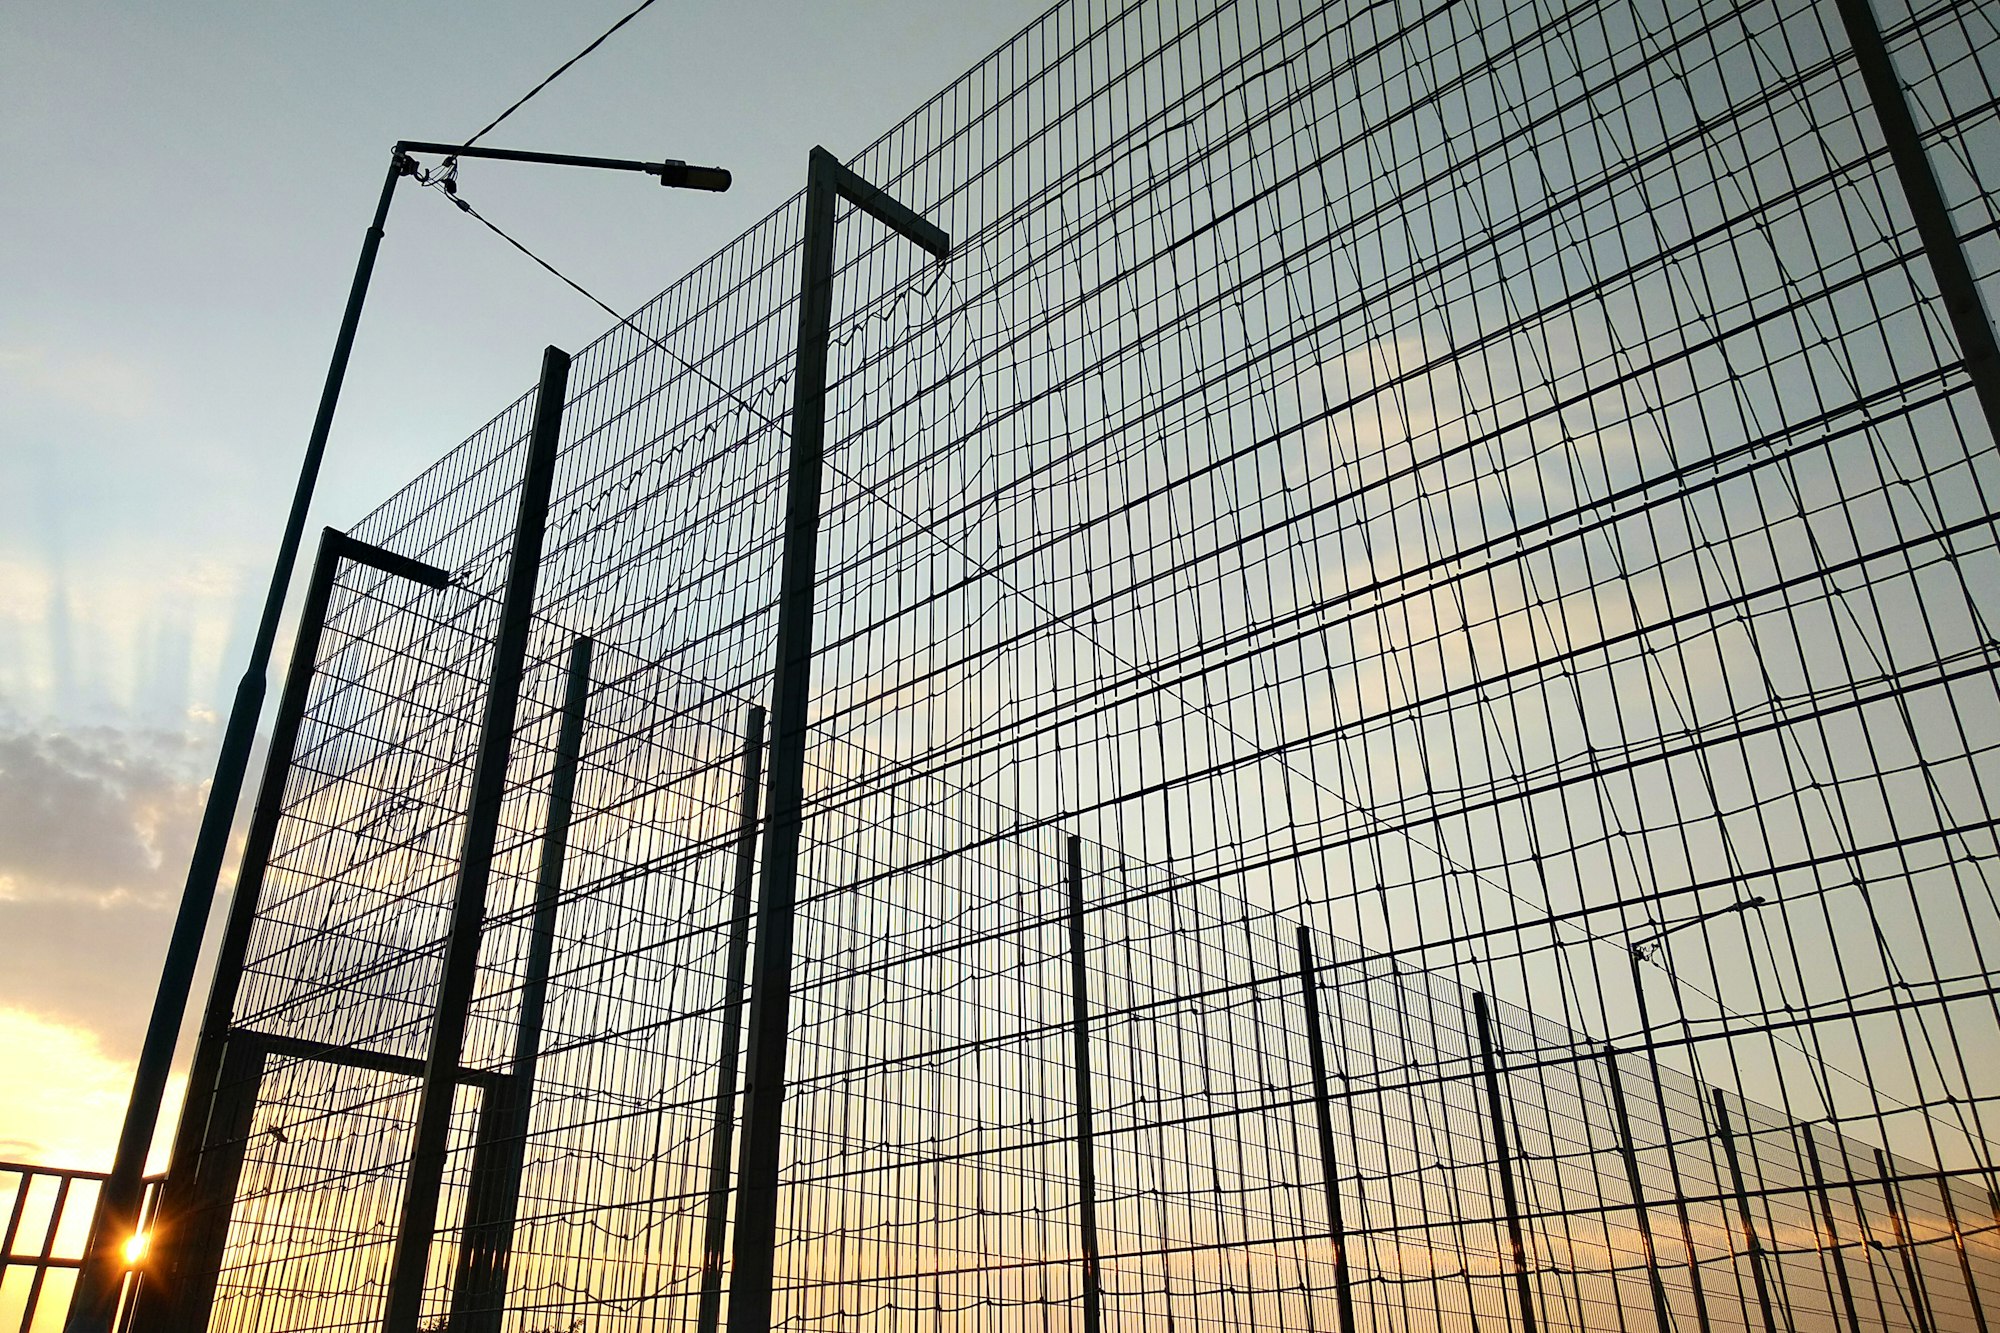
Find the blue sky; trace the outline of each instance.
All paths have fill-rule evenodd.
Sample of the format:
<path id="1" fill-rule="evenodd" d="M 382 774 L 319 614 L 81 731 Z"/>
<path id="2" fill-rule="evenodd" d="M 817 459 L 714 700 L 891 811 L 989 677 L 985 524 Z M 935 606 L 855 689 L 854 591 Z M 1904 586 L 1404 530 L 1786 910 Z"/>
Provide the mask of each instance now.
<path id="1" fill-rule="evenodd" d="M 0 564 L 0 1045 L 16 1055 L 0 1080 L 0 1156 L 98 1165 L 107 1155 L 219 731 L 277 536 L 362 231 L 393 140 L 466 136 L 630 8 L 629 0 L 567 4 L 31 3 L 0 9 L 0 169 Z M 662 0 L 488 139 L 498 146 L 720 163 L 737 174 L 728 196 L 667 192 L 640 178 L 471 162 L 460 173 L 465 197 L 615 306 L 633 308 L 798 189 L 814 142 L 850 156 L 1027 22 L 1042 4 Z M 430 193 L 404 187 L 395 207 L 312 522 L 345 526 L 531 383 L 543 344 L 583 346 L 606 318 Z"/>

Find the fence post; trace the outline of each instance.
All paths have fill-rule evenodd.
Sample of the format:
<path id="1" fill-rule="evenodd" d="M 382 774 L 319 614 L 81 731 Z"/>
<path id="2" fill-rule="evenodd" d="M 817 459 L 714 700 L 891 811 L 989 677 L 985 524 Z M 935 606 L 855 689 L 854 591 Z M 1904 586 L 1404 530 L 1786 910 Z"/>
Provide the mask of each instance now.
<path id="1" fill-rule="evenodd" d="M 1957 1257 L 1978 1333 L 1988 1333 L 1988 1325 L 1980 1295 L 1973 1273 L 1954 1201 L 1951 1196 L 1951 1182 L 1941 1169 L 1935 1177 L 1951 1232 Z"/>
<path id="2" fill-rule="evenodd" d="M 1088 1034 L 1088 997 L 1081 838 L 1071 834 L 1067 839 L 1067 909 L 1077 1157 L 1079 1221 L 1083 1262 L 1082 1283 L 1085 1333 L 1098 1333 L 1101 1328 L 1101 1261 L 1097 1228 L 1093 1112 Z"/>
<path id="3" fill-rule="evenodd" d="M 1658 1265 L 1655 1242 L 1644 1198 L 1643 1183 L 1636 1154 L 1636 1148 L 1615 1050 L 1609 1043 L 1602 1048 L 1613 1104 L 1615 1127 L 1642 1246 L 1659 1333 L 1674 1333 L 1671 1312 Z"/>
<path id="4" fill-rule="evenodd" d="M 1830 1250 L 1839 1294 L 1851 1333 L 1860 1333 L 1858 1313 L 1831 1202 L 1831 1196 L 1825 1179 L 1811 1124 L 1801 1124 L 1799 1128 L 1804 1144 L 1824 1225 L 1826 1241 Z"/>
<path id="5" fill-rule="evenodd" d="M 1334 1270 L 1339 1333 L 1355 1333 L 1355 1327 L 1343 1210 L 1339 1189 L 1325 1044 L 1316 977 L 1316 964 L 1309 927 L 1297 926 L 1297 946 L 1320 1152 Z"/>
<path id="6" fill-rule="evenodd" d="M 1888 1160 L 1881 1149 L 1875 1149 L 1873 1155 L 1890 1213 L 1892 1232 L 1910 1289 L 1912 1311 L 1921 1333 L 1937 1333 L 1935 1314 L 1930 1305 L 1927 1289 L 1912 1254 L 1911 1237 L 1906 1225 L 1898 1188 L 1890 1173 Z"/>
<path id="7" fill-rule="evenodd" d="M 1759 1234 L 1755 1226 L 1723 1093 L 1720 1088 L 1711 1088 L 1712 1104 L 1745 1239 L 1755 1289 L 1766 1333 L 1778 1333 L 1763 1265 L 1763 1250 Z"/>
<path id="8" fill-rule="evenodd" d="M 435 1232 L 466 1025 L 476 985 L 478 956 L 537 585 L 571 359 L 556 347 L 545 351 L 518 508 L 517 522 L 483 710 L 447 936 L 388 1286 L 383 1325 L 385 1333 L 416 1333 Z"/>
<path id="9" fill-rule="evenodd" d="M 1711 1324 L 1686 1194 L 1675 1147 L 1670 1113 L 1660 1069 L 1656 1039 L 1652 1036 L 1652 1026 L 1637 954 L 1630 954 L 1628 960 L 1649 1074 L 1661 1127 L 1662 1145 L 1674 1191 L 1674 1207 L 1696 1315 L 1698 1333 L 1711 1333 Z"/>
<path id="10" fill-rule="evenodd" d="M 179 1224 L 182 1234 L 175 1238 L 175 1254 L 181 1261 L 176 1280 L 165 1301 L 139 1305 L 134 1315 L 147 1317 L 151 1326 L 183 1333 L 201 1333 L 208 1325 L 226 1243 L 233 1201 L 237 1194 L 267 1060 L 265 1044 L 254 1032 L 229 1033 L 205 1106 L 199 1174 L 182 1184 Z"/>
<path id="11" fill-rule="evenodd" d="M 2000 442 L 2000 346 L 1957 234 L 1934 171 L 1925 152 L 1905 94 L 1887 50 L 1869 0 L 1835 0 L 1861 74 L 1957 342 L 1962 361 L 1995 440 Z"/>
<path id="12" fill-rule="evenodd" d="M 272 728 L 266 760 L 245 838 L 188 1079 L 187 1099 L 178 1119 L 152 1228 L 156 1235 L 136 1302 L 132 1326 L 142 1330 L 197 1330 L 205 1326 L 216 1275 L 204 1267 L 220 1258 L 221 1236 L 208 1234 L 227 1225 L 196 1217 L 194 1210 L 231 1204 L 241 1151 L 222 1165 L 229 1176 L 227 1191 L 217 1191 L 202 1168 L 210 1144 L 230 1141 L 210 1133 L 217 1096 L 229 1083 L 226 1049 L 233 1044 L 230 1027 L 280 820 L 336 580 L 343 561 L 349 561 L 438 590 L 449 585 L 448 571 L 363 543 L 329 527 L 324 529 L 309 580 Z M 182 1298 L 183 1286 L 198 1295 L 191 1301 Z M 201 1238 L 191 1249 L 188 1236 Z"/>
<path id="13" fill-rule="evenodd" d="M 715 1333 L 719 1320 L 728 1219 L 729 1185 L 741 1051 L 744 989 L 755 870 L 756 837 L 766 715 L 764 708 L 752 705 L 747 712 L 743 742 L 733 890 L 723 989 L 721 1046 L 716 1077 L 702 1271 L 697 1320 L 697 1333 Z"/>
<path id="14" fill-rule="evenodd" d="M 1523 1333 L 1535 1333 L 1536 1324 L 1532 1290 L 1528 1274 L 1527 1258 L 1511 1161 L 1487 997 L 1476 990 L 1473 995 L 1477 1033 L 1481 1048 L 1486 1096 L 1507 1224 L 1519 1314 Z"/>
<path id="15" fill-rule="evenodd" d="M 451 1326 L 462 1333 L 492 1333 L 499 1328 L 507 1293 L 513 1240 L 544 1018 L 549 974 L 591 678 L 592 640 L 578 636 L 568 655 L 565 693 L 536 885 L 510 1076 L 482 1093 L 480 1125 L 452 1300 Z"/>
<path id="16" fill-rule="evenodd" d="M 820 520 L 826 397 L 832 312 L 835 203 L 843 198 L 942 259 L 950 249 L 945 233 L 856 176 L 820 147 L 811 153 L 806 194 L 797 344 L 775 650 L 771 746 L 754 966 L 750 997 L 742 1140 L 739 1155 L 729 1323 L 730 1333 L 767 1333 L 771 1325 L 797 873 L 803 822 L 803 786 L 809 710 L 817 539 Z"/>

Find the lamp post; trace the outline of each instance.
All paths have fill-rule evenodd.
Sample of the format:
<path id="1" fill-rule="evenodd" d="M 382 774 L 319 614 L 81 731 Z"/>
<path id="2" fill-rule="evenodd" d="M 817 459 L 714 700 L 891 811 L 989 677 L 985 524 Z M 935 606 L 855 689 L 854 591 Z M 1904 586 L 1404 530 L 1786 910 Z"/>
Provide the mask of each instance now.
<path id="1" fill-rule="evenodd" d="M 182 1025 L 264 698 L 270 657 L 385 224 L 398 181 L 418 171 L 413 153 L 638 172 L 656 177 L 663 186 L 721 192 L 732 183 L 729 171 L 672 160 L 648 162 L 401 140 L 394 147 L 377 205 L 362 245 L 246 669 L 237 688 L 186 877 L 109 1176 L 101 1187 L 65 1326 L 65 1333 L 110 1333 L 128 1268 L 127 1247 L 138 1231 L 145 1159 L 151 1146 L 179 1032 Z"/>

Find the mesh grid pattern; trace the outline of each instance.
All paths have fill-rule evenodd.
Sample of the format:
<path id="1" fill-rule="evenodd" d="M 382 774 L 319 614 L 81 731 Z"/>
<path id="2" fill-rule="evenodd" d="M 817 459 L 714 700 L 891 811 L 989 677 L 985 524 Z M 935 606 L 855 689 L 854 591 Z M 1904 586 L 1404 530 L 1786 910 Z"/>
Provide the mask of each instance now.
<path id="1" fill-rule="evenodd" d="M 2000 466 L 1838 14 L 1830 0 L 1369 3 L 1063 2 L 850 164 L 953 236 L 943 264 L 844 209 L 838 235 L 810 750 L 778 1259 L 778 1325 L 793 1330 L 1083 1327 L 1082 1213 L 1064 838 L 1084 839 L 1086 1000 L 1104 1321 L 1116 1329 L 1337 1329 L 1333 1247 L 1294 926 L 1314 930 L 1345 1248 L 1360 1326 L 1473 1330 L 1533 1318 L 1553 1328 L 1974 1329 L 2000 1283 L 1992 1126 L 2000 1065 L 1994 817 Z M 724 982 L 744 717 L 770 690 L 801 218 L 796 198 L 576 358 L 465 1065 L 482 1078 L 509 1060 L 569 640 L 599 641 L 509 1279 L 508 1330 L 694 1328 L 720 1033 L 738 1014 Z M 422 1056 L 531 402 L 524 398 L 367 519 L 353 535 L 457 571 L 438 593 L 352 573 L 337 593 L 235 1024 L 384 1057 Z M 416 1081 L 293 1052 L 264 1070 L 212 1328 L 334 1330 L 378 1323 Z M 1992 148 L 2000 141 L 2000 31 L 1991 8 L 1947 0 L 1877 10 L 1975 278 L 2000 302 Z M 427 1300 L 443 1327 L 483 1095 L 464 1090 Z M 1472 994 L 1491 997 L 1493 1050 L 1478 1039 Z"/>

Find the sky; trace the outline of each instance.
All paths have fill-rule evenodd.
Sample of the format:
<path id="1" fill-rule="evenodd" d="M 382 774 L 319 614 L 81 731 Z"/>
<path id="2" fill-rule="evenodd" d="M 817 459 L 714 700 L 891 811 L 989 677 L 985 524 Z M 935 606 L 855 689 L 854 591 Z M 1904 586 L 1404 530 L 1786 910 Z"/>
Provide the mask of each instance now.
<path id="1" fill-rule="evenodd" d="M 0 8 L 0 400 L 0 908 L 0 1159 L 106 1166 L 226 711 L 274 552 L 358 247 L 394 140 L 465 138 L 629 10 L 633 1 L 312 4 L 199 0 L 173 6 L 28 0 Z M 660 1 L 483 141 L 496 146 L 726 165 L 737 179 L 727 196 L 662 190 L 643 177 L 471 162 L 459 174 L 464 198 L 617 308 L 635 308 L 797 191 L 815 142 L 848 158 L 1034 18 L 1044 0 Z M 607 318 L 431 193 L 404 186 L 393 210 L 309 528 L 348 525 L 531 385 L 545 343 L 579 349 L 603 331 Z"/>

